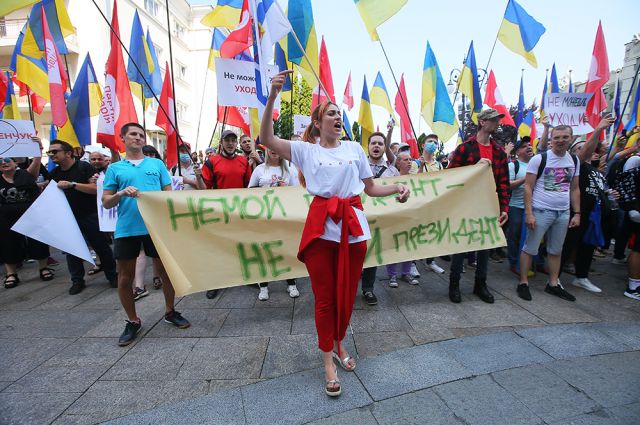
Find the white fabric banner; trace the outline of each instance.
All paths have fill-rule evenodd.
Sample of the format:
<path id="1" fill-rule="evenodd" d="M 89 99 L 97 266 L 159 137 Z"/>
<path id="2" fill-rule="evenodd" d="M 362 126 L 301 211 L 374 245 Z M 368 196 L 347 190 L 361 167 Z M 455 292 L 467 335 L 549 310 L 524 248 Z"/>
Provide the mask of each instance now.
<path id="1" fill-rule="evenodd" d="M 0 157 L 34 157 L 41 156 L 40 148 L 38 144 L 31 139 L 36 135 L 34 126 L 31 121 L 23 120 L 8 120 L 0 119 Z"/>
<path id="2" fill-rule="evenodd" d="M 99 223 L 99 227 L 101 232 L 114 232 L 115 230 L 118 215 L 117 211 L 118 209 L 117 205 L 111 209 L 105 209 L 102 204 L 103 187 L 105 174 L 101 172 L 96 183 L 97 189 L 97 207 Z"/>
<path id="3" fill-rule="evenodd" d="M 95 265 L 88 247 L 80 230 L 67 200 L 62 190 L 58 188 L 55 182 L 51 182 L 36 200 L 15 224 L 11 229 L 19 233 L 73 255 Z"/>
<path id="4" fill-rule="evenodd" d="M 255 73 L 255 62 L 244 61 L 222 58 L 215 58 L 218 100 L 219 106 L 253 107 L 257 108 L 262 106 L 258 99 L 256 94 Z M 272 77 L 278 73 L 278 67 L 274 65 L 266 65 L 268 82 L 270 83 Z M 278 110 L 280 102 L 278 97 L 274 106 L 274 109 Z"/>

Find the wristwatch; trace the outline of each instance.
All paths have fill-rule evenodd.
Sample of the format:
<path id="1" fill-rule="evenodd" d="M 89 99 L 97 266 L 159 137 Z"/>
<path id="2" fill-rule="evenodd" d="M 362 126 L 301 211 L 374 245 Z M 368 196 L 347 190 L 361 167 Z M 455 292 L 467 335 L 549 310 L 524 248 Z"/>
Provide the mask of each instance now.
<path id="1" fill-rule="evenodd" d="M 76 188 L 77 183 L 75 182 L 71 182 L 71 186 L 73 189 L 77 189 Z"/>

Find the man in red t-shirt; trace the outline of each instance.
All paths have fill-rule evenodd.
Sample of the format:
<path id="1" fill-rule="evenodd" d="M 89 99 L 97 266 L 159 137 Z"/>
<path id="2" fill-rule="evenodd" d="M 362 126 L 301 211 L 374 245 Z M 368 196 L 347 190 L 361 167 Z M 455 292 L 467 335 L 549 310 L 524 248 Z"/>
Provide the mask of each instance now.
<path id="1" fill-rule="evenodd" d="M 244 188 L 248 186 L 252 172 L 251 168 L 246 157 L 237 153 L 238 137 L 234 131 L 230 130 L 225 130 L 222 134 L 218 155 L 209 156 L 202 168 L 202 176 L 207 189 L 221 189 Z M 218 293 L 218 289 L 213 289 L 206 292 L 207 299 L 212 299 L 216 297 Z"/>
<path id="2" fill-rule="evenodd" d="M 238 138 L 236 133 L 231 130 L 225 130 L 222 135 L 218 154 L 210 157 L 206 160 L 202 168 L 202 176 L 207 189 L 219 189 L 242 188 L 247 187 L 252 173 L 246 157 L 237 154 Z"/>

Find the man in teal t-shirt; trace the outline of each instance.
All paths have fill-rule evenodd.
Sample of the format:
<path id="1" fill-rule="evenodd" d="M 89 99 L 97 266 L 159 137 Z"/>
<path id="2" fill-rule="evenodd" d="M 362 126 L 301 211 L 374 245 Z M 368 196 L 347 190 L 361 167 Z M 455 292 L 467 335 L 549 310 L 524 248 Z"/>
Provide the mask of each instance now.
<path id="1" fill-rule="evenodd" d="M 146 144 L 144 128 L 135 122 L 123 125 L 120 135 L 124 142 L 126 151 L 126 159 L 109 165 L 105 177 L 102 201 L 105 208 L 109 209 L 118 206 L 118 217 L 114 237 L 114 255 L 117 261 L 119 270 L 118 279 L 118 290 L 121 303 L 128 317 L 125 329 L 119 340 L 119 346 L 125 346 L 134 341 L 141 327 L 141 321 L 136 312 L 132 286 L 135 275 L 136 260 L 142 248 L 146 255 L 152 258 L 162 280 L 166 306 L 165 321 L 179 328 L 187 328 L 191 324 L 174 309 L 175 291 L 160 259 L 137 206 L 137 198 L 141 192 L 150 191 L 171 190 L 171 178 L 162 160 L 143 156 L 142 147 Z"/>

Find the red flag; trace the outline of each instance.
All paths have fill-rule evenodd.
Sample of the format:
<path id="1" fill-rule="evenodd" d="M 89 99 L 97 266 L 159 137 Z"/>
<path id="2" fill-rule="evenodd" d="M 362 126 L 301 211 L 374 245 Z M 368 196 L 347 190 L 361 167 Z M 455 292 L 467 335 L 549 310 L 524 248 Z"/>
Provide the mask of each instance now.
<path id="1" fill-rule="evenodd" d="M 530 132 L 530 137 L 532 145 L 537 138 L 537 130 L 535 118 L 532 113 L 531 115 Z"/>
<path id="2" fill-rule="evenodd" d="M 252 29 L 252 21 L 249 10 L 248 0 L 244 0 L 243 2 L 240 21 L 238 26 L 229 34 L 220 47 L 220 56 L 223 58 L 233 58 L 247 49 L 252 46 L 253 42 Z"/>
<path id="3" fill-rule="evenodd" d="M 588 78 L 585 88 L 585 93 L 593 93 L 593 95 L 587 104 L 586 110 L 587 118 L 591 126 L 595 129 L 601 119 L 600 113 L 606 110 L 608 105 L 605 97 L 602 88 L 608 81 L 610 77 L 608 58 L 604 36 L 602 29 L 601 23 L 599 21 L 591 62 Z"/>
<path id="4" fill-rule="evenodd" d="M 343 104 L 347 105 L 349 112 L 354 106 L 354 100 L 352 88 L 351 73 L 350 71 L 348 78 L 343 97 Z"/>
<path id="5" fill-rule="evenodd" d="M 66 76 L 61 66 L 62 62 L 59 55 L 55 41 L 52 36 L 49 29 L 45 12 L 44 6 L 41 6 L 42 22 L 45 53 L 48 74 L 52 122 L 58 127 L 62 127 L 68 121 L 68 117 L 65 100 L 66 84 Z"/>
<path id="6" fill-rule="evenodd" d="M 45 105 L 46 107 L 47 100 L 41 97 L 30 89 L 27 85 L 22 82 L 17 80 L 15 75 L 11 78 L 15 87 L 19 87 L 19 96 L 29 96 L 31 100 L 31 107 L 33 111 L 39 115 L 43 112 Z M 5 95 L 2 95 L 2 101 L 4 101 Z"/>
<path id="7" fill-rule="evenodd" d="M 109 148 L 119 152 L 125 152 L 125 147 L 120 137 L 120 131 L 123 125 L 130 122 L 137 122 L 137 117 L 131 93 L 120 45 L 118 41 L 119 33 L 119 27 L 117 13 L 117 2 L 114 0 L 113 6 L 112 23 L 113 31 L 110 37 L 111 50 L 107 60 L 105 72 L 105 82 L 97 129 L 97 142 Z"/>
<path id="8" fill-rule="evenodd" d="M 499 89 L 498 90 L 496 79 L 493 70 L 491 70 L 488 78 L 484 103 L 490 107 L 496 110 L 505 116 L 499 121 L 503 124 L 511 126 L 515 128 L 516 126 L 511 115 L 502 98 Z"/>
<path id="9" fill-rule="evenodd" d="M 2 71 L 0 71 L 0 110 L 1 112 L 4 108 L 9 81 L 9 80 L 6 73 Z"/>
<path id="10" fill-rule="evenodd" d="M 322 37 L 321 45 L 319 55 L 319 75 L 320 81 L 326 90 L 327 94 L 319 85 L 314 88 L 311 107 L 312 110 L 319 104 L 327 100 L 335 103 L 334 87 L 329 59 L 324 37 Z M 329 98 L 326 97 L 328 92 Z"/>
<path id="11" fill-rule="evenodd" d="M 170 72 L 168 62 L 165 66 L 165 74 L 160 97 L 159 102 L 162 108 L 158 108 L 156 119 L 156 125 L 163 129 L 167 135 L 166 154 L 166 164 L 169 169 L 177 164 L 177 142 L 178 136 L 174 128 L 176 121 L 174 111 L 174 103 Z"/>
<path id="12" fill-rule="evenodd" d="M 406 93 L 404 81 L 404 74 L 402 74 L 398 92 L 397 92 L 394 103 L 395 109 L 400 118 L 401 142 L 409 144 L 411 156 L 417 159 L 420 155 L 415 137 L 414 136 L 408 110 L 408 99 Z"/>
<path id="13" fill-rule="evenodd" d="M 217 112 L 217 118 L 218 122 L 223 122 L 228 125 L 236 127 L 242 129 L 244 134 L 250 134 L 250 129 L 249 125 L 245 120 L 243 115 L 237 107 L 229 106 L 227 107 L 218 105 Z M 225 115 L 225 107 L 226 109 L 226 118 Z"/>

